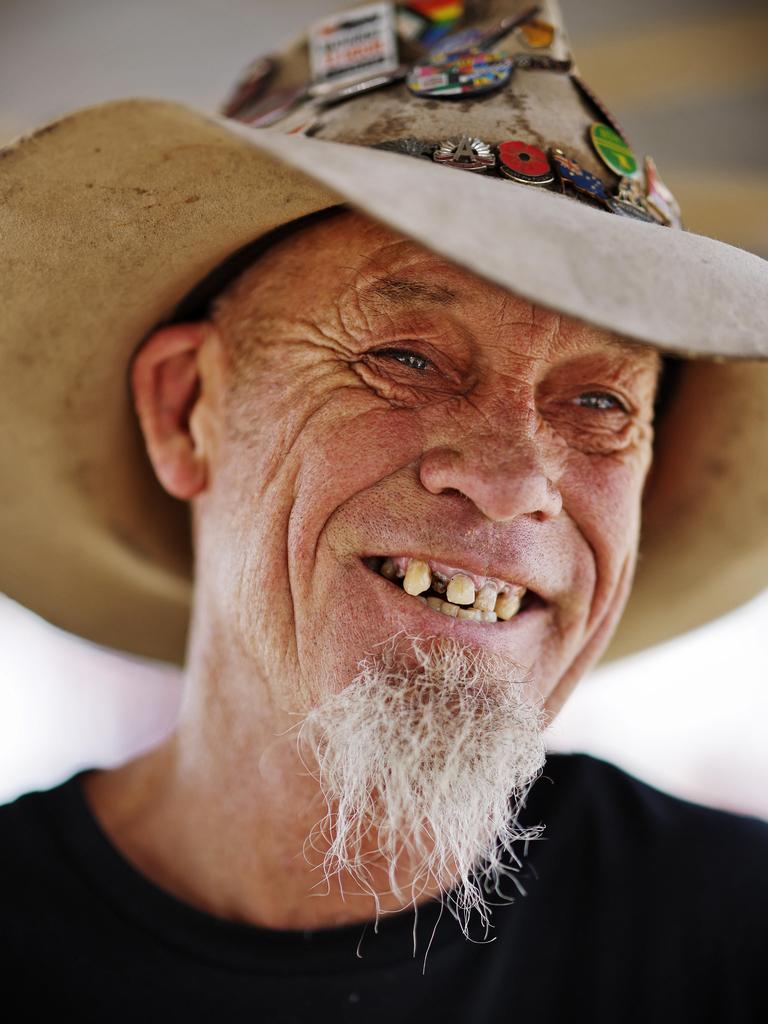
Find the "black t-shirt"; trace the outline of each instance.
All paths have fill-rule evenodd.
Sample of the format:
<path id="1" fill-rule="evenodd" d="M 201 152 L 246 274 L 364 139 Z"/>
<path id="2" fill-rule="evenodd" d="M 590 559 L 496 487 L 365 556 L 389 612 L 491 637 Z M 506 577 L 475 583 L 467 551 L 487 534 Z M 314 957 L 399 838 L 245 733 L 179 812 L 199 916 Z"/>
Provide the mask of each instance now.
<path id="1" fill-rule="evenodd" d="M 475 911 L 468 942 L 454 917 L 436 900 L 418 907 L 416 956 L 413 909 L 382 917 L 376 933 L 372 923 L 312 930 L 274 930 L 228 921 L 196 909 L 159 888 L 124 858 L 99 827 L 82 794 L 80 773 L 53 789 L 29 793 L 0 808 L 0 897 L 2 904 L 0 959 L 4 1013 L 13 1021 L 53 1021 L 69 1013 L 76 1022 L 245 1022 L 253 1024 L 374 1022 L 384 1024 L 439 1022 L 559 1024 L 580 1018 L 594 1024 L 697 1024 L 768 1021 L 765 973 L 768 924 L 768 821 L 703 807 L 664 793 L 591 756 L 549 754 L 544 772 L 533 786 L 520 823 L 546 825 L 542 839 L 530 842 L 517 876 L 525 896 L 507 878 L 500 887 L 516 901 L 493 907 L 488 940 Z"/>

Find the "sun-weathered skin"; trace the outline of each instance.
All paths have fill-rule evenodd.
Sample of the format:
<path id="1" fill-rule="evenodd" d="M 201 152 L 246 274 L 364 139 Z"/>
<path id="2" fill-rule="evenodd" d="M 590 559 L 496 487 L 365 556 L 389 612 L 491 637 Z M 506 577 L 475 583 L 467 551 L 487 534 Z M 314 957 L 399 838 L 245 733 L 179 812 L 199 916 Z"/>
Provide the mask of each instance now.
<path id="1" fill-rule="evenodd" d="M 634 589 L 605 661 L 666 639 L 737 607 L 765 586 L 768 570 L 768 262 L 705 236 L 630 220 L 538 188 L 437 166 L 432 161 L 329 141 L 331 132 L 391 134 L 396 127 L 395 90 L 330 108 L 323 139 L 284 135 L 279 126 L 261 132 L 169 102 L 137 99 L 109 103 L 72 113 L 0 151 L 0 380 L 5 385 L 0 406 L 0 535 L 0 588 L 61 627 L 103 644 L 162 660 L 182 662 L 189 609 L 192 569 L 188 506 L 167 496 L 154 477 L 130 403 L 127 370 L 131 354 L 199 280 L 237 249 L 281 224 L 345 201 L 470 270 L 544 305 L 686 357 L 677 392 L 659 429 L 643 513 L 644 526 Z M 554 132 L 570 108 L 569 150 L 590 172 L 608 175 L 576 142 L 590 115 L 565 78 L 553 72 L 521 72 L 545 109 L 545 90 L 563 91 L 562 105 L 535 121 Z M 498 95 L 485 108 L 500 131 L 504 109 L 533 123 L 534 100 L 515 106 Z M 421 108 L 424 118 L 459 118 L 461 104 L 412 98 L 404 109 Z M 417 124 L 402 114 L 402 131 L 414 136 Z"/>

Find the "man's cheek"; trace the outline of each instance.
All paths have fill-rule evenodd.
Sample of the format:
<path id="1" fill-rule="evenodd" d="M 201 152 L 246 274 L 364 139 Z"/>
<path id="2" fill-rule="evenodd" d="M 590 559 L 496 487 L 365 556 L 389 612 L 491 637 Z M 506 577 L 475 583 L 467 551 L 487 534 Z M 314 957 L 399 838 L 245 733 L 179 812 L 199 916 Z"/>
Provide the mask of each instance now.
<path id="1" fill-rule="evenodd" d="M 331 422 L 321 424 L 319 429 L 314 429 L 296 445 L 300 458 L 300 467 L 297 479 L 297 491 L 341 499 L 371 487 L 379 481 L 418 460 L 422 450 L 423 436 L 418 415 L 409 411 L 384 408 L 377 401 L 372 409 L 370 396 L 362 395 L 331 417 Z"/>

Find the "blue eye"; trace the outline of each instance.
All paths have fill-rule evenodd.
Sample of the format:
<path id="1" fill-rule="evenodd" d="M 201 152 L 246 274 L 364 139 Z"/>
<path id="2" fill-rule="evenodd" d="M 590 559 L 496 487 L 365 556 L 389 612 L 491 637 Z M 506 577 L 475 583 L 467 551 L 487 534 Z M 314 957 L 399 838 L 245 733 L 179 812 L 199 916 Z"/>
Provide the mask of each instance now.
<path id="1" fill-rule="evenodd" d="M 577 402 L 580 398 L 595 399 L 600 404 L 588 405 L 586 407 L 602 411 L 607 411 L 613 408 L 618 408 L 624 412 L 628 411 L 623 403 L 612 394 L 603 392 L 588 392 L 578 396 Z M 614 405 L 605 404 L 607 399 Z"/>
<path id="2" fill-rule="evenodd" d="M 426 371 L 427 367 L 431 364 L 429 360 L 410 351 L 393 348 L 385 348 L 387 349 L 377 350 L 376 354 L 393 358 L 404 365 L 420 372 Z"/>

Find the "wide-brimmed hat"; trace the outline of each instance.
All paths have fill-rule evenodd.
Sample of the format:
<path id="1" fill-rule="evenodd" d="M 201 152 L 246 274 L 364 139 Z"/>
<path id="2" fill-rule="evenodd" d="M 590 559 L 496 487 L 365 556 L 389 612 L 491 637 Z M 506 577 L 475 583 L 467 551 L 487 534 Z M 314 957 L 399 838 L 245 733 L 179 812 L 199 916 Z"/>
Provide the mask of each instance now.
<path id="1" fill-rule="evenodd" d="M 690 232 L 658 170 L 585 83 L 574 63 L 557 3 L 433 3 L 373 4 L 328 19 L 282 51 L 254 62 L 218 115 L 159 100 L 130 99 L 82 109 L 0 150 L 2 335 L 2 468 L 0 585 L 8 595 L 65 629 L 111 648 L 182 663 L 191 597 L 192 561 L 188 504 L 169 497 L 155 478 L 132 405 L 127 373 L 131 356 L 152 329 L 174 317 L 186 296 L 234 253 L 295 219 L 344 203 L 392 227 L 459 265 L 538 304 L 658 348 L 664 356 L 669 386 L 657 416 L 653 465 L 645 488 L 640 548 L 632 593 L 603 663 L 701 625 L 747 601 L 768 583 L 768 262 L 722 242 Z"/>

